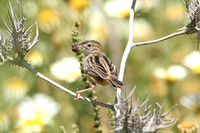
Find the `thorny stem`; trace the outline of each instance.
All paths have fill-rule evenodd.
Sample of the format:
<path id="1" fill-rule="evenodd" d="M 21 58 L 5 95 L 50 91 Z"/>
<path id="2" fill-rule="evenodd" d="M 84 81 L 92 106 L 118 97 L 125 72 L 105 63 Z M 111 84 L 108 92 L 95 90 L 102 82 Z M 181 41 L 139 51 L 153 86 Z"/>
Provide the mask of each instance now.
<path id="1" fill-rule="evenodd" d="M 37 76 L 53 85 L 58 88 L 62 90 L 75 97 L 76 97 L 76 93 L 73 92 L 57 83 L 43 75 L 44 74 L 39 73 L 36 69 L 33 68 L 28 64 L 23 66 L 26 68 Z M 93 100 L 90 99 L 82 96 L 80 96 L 80 100 L 82 100 L 86 101 L 90 103 L 96 104 L 100 106 L 108 108 L 113 110 L 113 105 L 111 105 L 103 103 Z"/>

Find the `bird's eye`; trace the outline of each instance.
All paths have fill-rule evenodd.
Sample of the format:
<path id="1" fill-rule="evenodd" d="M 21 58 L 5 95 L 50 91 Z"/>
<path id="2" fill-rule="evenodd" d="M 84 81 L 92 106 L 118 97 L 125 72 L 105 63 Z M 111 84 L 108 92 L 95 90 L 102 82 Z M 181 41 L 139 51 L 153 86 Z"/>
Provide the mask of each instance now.
<path id="1" fill-rule="evenodd" d="M 86 45 L 89 47 L 91 47 L 91 44 Z"/>

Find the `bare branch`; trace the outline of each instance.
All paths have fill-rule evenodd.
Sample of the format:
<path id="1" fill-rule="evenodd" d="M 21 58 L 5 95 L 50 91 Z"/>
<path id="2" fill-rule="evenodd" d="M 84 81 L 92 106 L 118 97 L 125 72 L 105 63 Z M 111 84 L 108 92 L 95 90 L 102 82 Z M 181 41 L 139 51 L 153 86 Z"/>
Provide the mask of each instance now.
<path id="1" fill-rule="evenodd" d="M 183 31 L 173 33 L 169 35 L 155 40 L 144 42 L 136 43 L 132 43 L 131 48 L 135 46 L 149 45 L 152 44 L 164 41 L 165 40 L 175 37 L 181 35 L 186 34 L 188 33 L 184 30 L 181 30 Z"/>
<path id="2" fill-rule="evenodd" d="M 131 9 L 129 15 L 130 15 L 129 22 L 129 39 L 126 47 L 122 57 L 120 68 L 119 75 L 118 79 L 121 81 L 123 81 L 124 73 L 127 59 L 130 52 L 133 39 L 133 26 L 134 14 L 134 10 L 136 2 L 136 0 L 133 0 L 132 3 Z M 117 88 L 116 97 L 117 100 L 117 96 L 121 96 L 121 88 Z M 118 118 L 120 114 L 120 110 L 116 110 L 116 112 L 119 112 L 115 114 L 115 118 Z M 117 120 L 115 126 L 116 129 L 120 127 L 120 124 Z M 120 133 L 120 131 L 116 130 L 115 133 Z M 114 101 L 117 102 L 117 101 L 118 100 Z"/>
<path id="3" fill-rule="evenodd" d="M 129 26 L 129 39 L 123 55 L 122 58 L 120 67 L 119 76 L 119 80 L 122 81 L 123 81 L 124 73 L 127 59 L 129 54 L 132 47 L 137 46 L 148 45 L 160 42 L 168 39 L 174 37 L 185 34 L 189 33 L 186 31 L 188 30 L 182 30 L 178 32 L 173 33 L 169 35 L 155 40 L 144 42 L 137 43 L 133 43 L 133 27 L 134 13 L 134 9 L 136 2 L 136 0 L 133 0 L 132 6 L 130 11 Z M 121 94 L 121 90 L 119 87 L 117 90 L 118 95 L 119 94 Z"/>
<path id="4" fill-rule="evenodd" d="M 123 79 L 126 63 L 127 59 L 130 52 L 131 48 L 133 41 L 132 43 L 133 39 L 133 28 L 134 14 L 134 10 L 136 2 L 136 0 L 133 0 L 130 12 L 129 16 L 130 14 L 129 23 L 129 39 L 123 55 L 122 58 L 120 67 L 119 76 L 119 80 L 122 81 L 123 81 Z M 120 95 L 121 95 L 121 90 L 119 87 L 117 90 L 117 94 Z"/>
<path id="5" fill-rule="evenodd" d="M 29 65 L 28 63 L 24 62 L 23 65 L 24 65 L 23 67 L 27 68 L 29 70 L 37 76 L 53 85 L 54 86 L 73 96 L 74 97 L 76 97 L 76 93 L 73 92 L 57 83 L 43 75 L 43 74 L 40 73 Z M 100 106 L 108 108 L 114 110 L 113 107 L 113 105 L 111 105 L 103 103 L 93 100 L 90 99 L 82 96 L 80 96 L 80 100 L 82 100 L 86 101 L 90 103 L 96 104 Z"/>

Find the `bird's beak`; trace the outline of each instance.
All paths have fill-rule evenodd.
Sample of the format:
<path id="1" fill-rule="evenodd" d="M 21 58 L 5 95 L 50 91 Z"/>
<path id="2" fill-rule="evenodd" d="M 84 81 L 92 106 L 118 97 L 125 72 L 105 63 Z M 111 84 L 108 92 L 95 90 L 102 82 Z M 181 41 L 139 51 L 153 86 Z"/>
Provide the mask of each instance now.
<path id="1" fill-rule="evenodd" d="M 72 44 L 72 51 L 74 52 L 78 52 L 80 47 L 81 47 L 81 44 L 79 43 L 77 44 Z"/>

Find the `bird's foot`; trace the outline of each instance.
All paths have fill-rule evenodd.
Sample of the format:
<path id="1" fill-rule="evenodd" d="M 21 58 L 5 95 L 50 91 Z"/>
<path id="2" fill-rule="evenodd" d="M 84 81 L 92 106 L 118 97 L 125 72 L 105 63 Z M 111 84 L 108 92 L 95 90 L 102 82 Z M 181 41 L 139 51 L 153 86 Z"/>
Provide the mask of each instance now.
<path id="1" fill-rule="evenodd" d="M 92 84 L 91 88 L 84 89 L 79 91 L 76 91 L 76 95 L 75 100 L 79 100 L 81 96 L 81 93 L 87 91 L 91 91 L 97 86 L 93 85 Z"/>
<path id="2" fill-rule="evenodd" d="M 81 92 L 77 91 L 76 94 L 75 100 L 79 100 L 81 95 Z"/>

